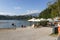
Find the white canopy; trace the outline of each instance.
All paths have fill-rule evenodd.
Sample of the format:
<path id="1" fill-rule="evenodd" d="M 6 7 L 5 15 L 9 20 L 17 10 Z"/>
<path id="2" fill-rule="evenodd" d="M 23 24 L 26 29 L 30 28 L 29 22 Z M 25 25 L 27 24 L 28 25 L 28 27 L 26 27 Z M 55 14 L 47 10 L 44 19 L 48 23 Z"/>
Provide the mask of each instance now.
<path id="1" fill-rule="evenodd" d="M 40 21 L 46 21 L 46 19 L 42 18 L 41 17 Z"/>
<path id="2" fill-rule="evenodd" d="M 27 21 L 39 22 L 40 20 L 41 19 L 37 19 L 33 18 Z"/>
<path id="3" fill-rule="evenodd" d="M 50 19 L 46 19 L 48 20 L 46 21 L 53 22 L 53 20 L 49 18 Z"/>
<path id="4" fill-rule="evenodd" d="M 42 21 L 39 19 L 35 19 L 36 22 Z"/>
<path id="5" fill-rule="evenodd" d="M 42 19 L 44 18 L 38 19 L 33 18 L 27 21 L 31 21 L 36 22 L 43 21 L 47 21 L 47 19 Z"/>

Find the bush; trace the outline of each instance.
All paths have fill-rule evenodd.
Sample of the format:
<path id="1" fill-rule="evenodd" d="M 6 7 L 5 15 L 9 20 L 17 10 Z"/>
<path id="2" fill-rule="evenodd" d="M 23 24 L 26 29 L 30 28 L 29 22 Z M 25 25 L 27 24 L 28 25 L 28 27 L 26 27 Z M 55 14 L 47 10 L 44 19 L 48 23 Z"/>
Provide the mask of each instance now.
<path id="1" fill-rule="evenodd" d="M 49 21 L 41 21 L 39 22 L 41 26 L 47 26 L 47 22 Z"/>

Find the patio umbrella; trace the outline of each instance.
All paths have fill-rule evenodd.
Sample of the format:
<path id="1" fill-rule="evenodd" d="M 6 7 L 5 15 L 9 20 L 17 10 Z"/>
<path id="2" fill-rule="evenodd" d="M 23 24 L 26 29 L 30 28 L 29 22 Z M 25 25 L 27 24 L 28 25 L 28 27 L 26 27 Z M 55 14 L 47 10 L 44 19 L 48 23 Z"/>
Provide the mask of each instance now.
<path id="1" fill-rule="evenodd" d="M 42 18 L 41 17 L 40 21 L 46 21 L 46 19 Z"/>
<path id="2" fill-rule="evenodd" d="M 49 18 L 50 19 L 46 19 L 48 20 L 46 21 L 53 22 L 53 20 Z"/>
<path id="3" fill-rule="evenodd" d="M 39 22 L 41 20 L 39 19 L 31 18 L 33 19 L 27 20 L 30 21 L 35 22 Z"/>
<path id="4" fill-rule="evenodd" d="M 33 28 L 34 26 L 35 21 L 37 25 L 37 21 L 38 23 L 40 20 L 41 19 L 37 19 L 33 18 L 27 21 L 34 22 L 32 26 Z"/>

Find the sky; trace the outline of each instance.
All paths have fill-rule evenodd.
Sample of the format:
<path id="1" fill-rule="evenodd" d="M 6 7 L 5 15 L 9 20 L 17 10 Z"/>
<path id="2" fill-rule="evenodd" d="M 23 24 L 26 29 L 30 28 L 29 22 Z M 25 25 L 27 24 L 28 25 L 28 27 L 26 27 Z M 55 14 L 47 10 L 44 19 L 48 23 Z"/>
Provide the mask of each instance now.
<path id="1" fill-rule="evenodd" d="M 28 14 L 39 13 L 45 9 L 47 8 L 47 4 L 49 1 L 53 1 L 51 0 L 0 0 L 0 15 L 24 15 Z"/>

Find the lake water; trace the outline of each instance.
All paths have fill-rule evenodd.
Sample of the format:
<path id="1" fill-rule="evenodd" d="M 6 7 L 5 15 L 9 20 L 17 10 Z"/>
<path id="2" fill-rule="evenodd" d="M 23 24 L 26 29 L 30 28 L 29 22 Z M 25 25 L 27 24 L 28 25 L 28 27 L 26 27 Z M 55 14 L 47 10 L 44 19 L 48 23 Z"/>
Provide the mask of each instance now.
<path id="1" fill-rule="evenodd" d="M 13 22 L 16 26 L 16 28 L 21 27 L 21 25 L 27 26 L 31 26 L 32 24 L 32 23 L 27 21 L 21 20 L 0 20 L 0 28 L 13 28 L 15 26 L 12 26 L 12 24 Z"/>

